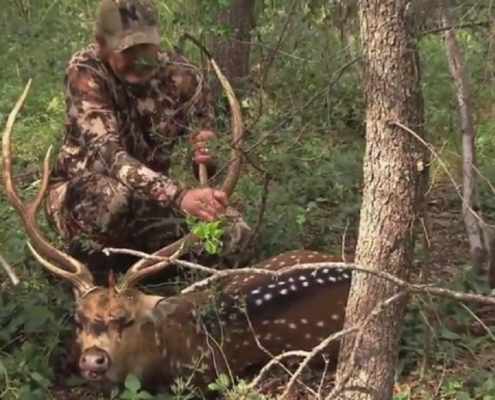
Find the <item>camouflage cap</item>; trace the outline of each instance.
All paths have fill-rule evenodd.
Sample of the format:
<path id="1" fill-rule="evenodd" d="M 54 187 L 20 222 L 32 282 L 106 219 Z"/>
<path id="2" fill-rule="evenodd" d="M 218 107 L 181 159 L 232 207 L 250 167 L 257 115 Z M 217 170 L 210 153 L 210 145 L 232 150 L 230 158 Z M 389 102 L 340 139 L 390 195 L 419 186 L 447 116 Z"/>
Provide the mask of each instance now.
<path id="1" fill-rule="evenodd" d="M 113 51 L 122 51 L 134 45 L 141 44 L 160 44 L 160 40 L 158 22 L 158 13 L 155 5 L 152 0 L 100 0 L 97 11 L 96 20 L 96 33 L 104 36 L 107 42 L 108 47 Z"/>

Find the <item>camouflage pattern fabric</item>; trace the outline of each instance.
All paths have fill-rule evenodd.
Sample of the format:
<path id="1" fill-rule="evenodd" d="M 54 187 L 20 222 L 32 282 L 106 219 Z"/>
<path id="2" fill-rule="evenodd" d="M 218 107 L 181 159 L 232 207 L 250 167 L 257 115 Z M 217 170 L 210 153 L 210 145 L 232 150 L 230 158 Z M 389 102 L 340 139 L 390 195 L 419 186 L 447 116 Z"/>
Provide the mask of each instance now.
<path id="1" fill-rule="evenodd" d="M 173 52 L 160 52 L 158 70 L 152 79 L 144 85 L 124 85 L 100 58 L 97 45 L 91 45 L 74 54 L 69 62 L 64 79 L 66 108 L 64 138 L 50 175 L 50 185 L 45 204 L 46 217 L 59 235 L 69 240 L 82 235 L 97 247 L 104 246 L 127 247 L 148 252 L 155 251 L 187 233 L 184 218 L 177 209 L 187 187 L 169 176 L 170 156 L 177 141 L 200 128 L 209 129 L 214 118 L 210 91 L 197 69 L 185 58 Z M 113 46 L 120 49 L 133 44 L 153 42 L 155 15 L 149 0 L 101 0 L 97 18 L 97 28 L 114 38 Z M 225 233 L 223 250 L 225 254 L 246 254 L 241 250 L 251 237 L 251 230 L 236 210 L 229 209 L 224 227 Z M 132 25 L 118 22 L 119 15 L 133 20 Z M 126 8 L 130 9 L 127 14 L 121 10 Z M 121 6 L 115 12 L 115 4 Z"/>
<path id="2" fill-rule="evenodd" d="M 155 4 L 150 0 L 100 0 L 97 11 L 96 20 L 96 33 L 104 36 L 108 47 L 113 51 L 121 51 L 136 44 L 160 44 L 160 39 L 158 21 L 158 13 Z"/>

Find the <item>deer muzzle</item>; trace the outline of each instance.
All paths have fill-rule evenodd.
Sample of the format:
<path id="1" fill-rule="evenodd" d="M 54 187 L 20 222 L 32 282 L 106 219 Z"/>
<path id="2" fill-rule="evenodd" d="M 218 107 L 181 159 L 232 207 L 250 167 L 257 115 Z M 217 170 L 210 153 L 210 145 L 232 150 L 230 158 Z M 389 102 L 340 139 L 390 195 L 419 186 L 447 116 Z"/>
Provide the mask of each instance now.
<path id="1" fill-rule="evenodd" d="M 105 374 L 110 367 L 111 362 L 109 354 L 105 351 L 99 348 L 95 347 L 91 347 L 91 348 L 84 350 L 79 359 L 79 367 L 81 375 L 86 379 L 93 380 L 97 380 L 103 378 Z"/>

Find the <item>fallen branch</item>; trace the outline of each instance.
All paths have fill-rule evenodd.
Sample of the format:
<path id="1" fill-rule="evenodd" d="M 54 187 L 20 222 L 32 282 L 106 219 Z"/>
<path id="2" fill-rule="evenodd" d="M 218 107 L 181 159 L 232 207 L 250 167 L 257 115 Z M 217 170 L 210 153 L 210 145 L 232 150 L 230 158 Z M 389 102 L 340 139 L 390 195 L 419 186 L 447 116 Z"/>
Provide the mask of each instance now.
<path id="1" fill-rule="evenodd" d="M 105 248 L 104 253 L 114 253 L 127 254 L 148 259 L 160 261 L 164 261 L 168 260 L 172 263 L 185 267 L 213 274 L 214 275 L 195 283 L 182 290 L 182 294 L 188 293 L 199 289 L 206 286 L 219 279 L 238 274 L 260 274 L 269 276 L 278 277 L 286 273 L 298 270 L 310 270 L 327 268 L 332 269 L 346 269 L 359 272 L 367 273 L 386 280 L 395 284 L 400 288 L 408 291 L 412 294 L 427 294 L 438 297 L 454 299 L 459 301 L 472 302 L 488 305 L 495 305 L 495 297 L 483 295 L 461 292 L 425 284 L 417 284 L 409 283 L 388 273 L 370 268 L 358 266 L 354 263 L 340 262 L 304 263 L 286 267 L 276 271 L 259 268 L 247 268 L 218 270 L 187 261 L 179 260 L 171 260 L 170 258 L 150 255 L 142 252 L 129 249 Z"/>
<path id="2" fill-rule="evenodd" d="M 2 255 L 1 253 L 0 256 L 0 263 L 14 286 L 18 285 L 20 282 L 20 280 L 12 268 Z"/>

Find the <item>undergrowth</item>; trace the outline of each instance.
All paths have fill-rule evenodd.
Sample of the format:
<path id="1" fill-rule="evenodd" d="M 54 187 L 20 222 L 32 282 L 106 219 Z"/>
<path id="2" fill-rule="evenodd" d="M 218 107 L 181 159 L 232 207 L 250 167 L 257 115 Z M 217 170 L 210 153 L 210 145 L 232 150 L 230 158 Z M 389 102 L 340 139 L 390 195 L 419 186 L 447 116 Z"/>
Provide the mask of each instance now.
<path id="1" fill-rule="evenodd" d="M 245 146 L 249 149 L 276 126 L 282 125 L 251 150 L 233 199 L 251 225 L 256 224 L 263 199 L 265 174 L 270 176 L 264 219 L 258 237 L 258 258 L 265 258 L 285 250 L 301 248 L 339 252 L 343 244 L 351 251 L 355 244 L 360 203 L 361 163 L 364 141 L 361 88 L 352 72 L 346 73 L 335 83 L 329 85 L 332 75 L 347 62 L 341 54 L 338 34 L 327 27 L 324 20 L 312 19 L 301 12 L 296 29 L 283 41 L 262 96 L 264 113 L 258 118 L 258 92 L 245 99 L 247 125 L 257 119 Z M 28 79 L 34 79 L 30 95 L 18 119 L 13 137 L 14 166 L 22 193 L 28 199 L 39 187 L 39 166 L 47 148 L 60 142 L 63 117 L 62 78 L 65 65 L 72 53 L 90 41 L 94 4 L 86 0 L 60 1 L 37 0 L 36 4 L 25 1 L 23 12 L 13 3 L 0 10 L 0 78 L 0 125 L 4 125 L 8 114 Z M 29 255 L 19 220 L 0 192 L 0 250 L 21 277 L 22 283 L 13 289 L 2 275 L 0 298 L 0 399 L 44 400 L 49 392 L 55 398 L 80 398 L 81 379 L 66 373 L 63 361 L 67 356 L 65 344 L 73 305 L 71 292 L 63 285 L 49 280 Z M 494 366 L 490 356 L 495 349 L 490 310 L 473 310 L 452 301 L 415 298 L 410 305 L 403 337 L 403 351 L 407 351 L 407 362 L 401 360 L 395 391 L 395 399 L 495 399 Z M 487 292 L 487 287 L 465 266 L 467 261 L 464 234 L 459 218 L 460 202 L 444 169 L 435 162 L 432 167 L 432 215 L 434 228 L 431 239 L 433 280 L 443 286 Z M 456 104 L 442 43 L 439 37 L 432 35 L 420 39 L 423 85 L 429 137 L 454 178 L 460 177 L 460 138 L 457 128 Z M 488 183 L 495 181 L 495 170 L 492 161 L 495 150 L 492 137 L 495 100 L 492 85 L 493 66 L 485 62 L 490 40 L 481 32 L 462 31 L 459 35 L 468 64 L 469 77 L 475 96 L 479 168 L 486 179 L 481 182 L 480 199 L 489 212 L 493 194 Z M 161 8 L 164 45 L 171 46 L 186 27 L 196 34 L 207 21 L 193 20 L 182 2 L 169 2 Z M 257 28 L 267 47 L 274 47 L 286 16 L 285 5 L 271 5 L 264 10 Z M 152 397 L 141 392 L 139 382 L 131 376 L 122 390 L 111 395 L 115 399 L 143 399 Z M 432 348 L 427 372 L 421 378 L 419 367 L 424 356 L 424 329 L 431 330 Z M 185 175 L 182 152 L 178 151 L 175 174 Z M 227 397 L 240 399 L 239 392 L 229 392 Z M 319 95 L 310 107 L 304 108 L 304 103 Z M 197 52 L 188 47 L 190 57 L 197 60 Z M 422 318 L 429 314 L 430 325 L 426 328 Z M 330 53 L 321 51 L 322 42 L 331 49 Z M 221 389 L 226 383 L 220 379 L 215 385 Z M 47 234 L 51 234 L 40 217 L 40 222 Z M 253 50 L 254 64 L 259 54 Z"/>

